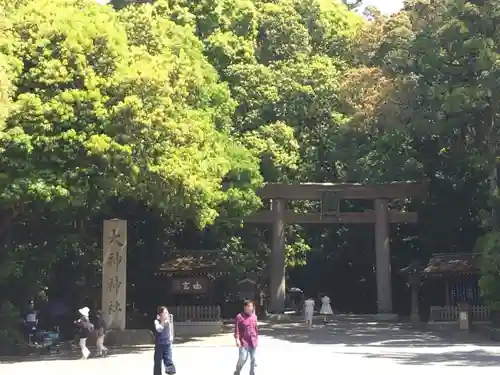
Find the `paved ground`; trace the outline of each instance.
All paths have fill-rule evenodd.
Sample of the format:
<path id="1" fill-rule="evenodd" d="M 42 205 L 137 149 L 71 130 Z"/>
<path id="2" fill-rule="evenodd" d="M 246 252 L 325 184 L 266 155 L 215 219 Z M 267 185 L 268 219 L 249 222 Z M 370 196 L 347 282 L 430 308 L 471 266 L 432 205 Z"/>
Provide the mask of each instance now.
<path id="1" fill-rule="evenodd" d="M 323 366 L 331 374 L 357 371 L 361 374 L 376 372 L 398 375 L 403 371 L 407 374 L 429 375 L 468 374 L 475 369 L 481 369 L 481 374 L 498 374 L 500 367 L 500 347 L 474 338 L 465 338 L 461 335 L 439 334 L 412 330 L 396 324 L 382 324 L 364 321 L 346 321 L 326 327 L 317 326 L 311 331 L 294 324 L 261 327 L 261 336 L 258 354 L 258 375 L 302 375 L 306 373 L 320 373 Z M 67 372 L 73 375 L 104 374 L 152 374 L 152 353 L 150 348 L 119 349 L 106 359 L 77 360 L 76 353 L 41 360 L 36 358 L 19 362 L 0 362 L 0 374 L 5 375 L 16 375 L 35 372 L 40 375 L 58 375 Z M 180 375 L 206 374 L 211 375 L 232 374 L 236 353 L 231 336 L 226 334 L 208 339 L 187 341 L 175 344 L 174 357 Z M 244 368 L 244 375 L 249 371 Z"/>

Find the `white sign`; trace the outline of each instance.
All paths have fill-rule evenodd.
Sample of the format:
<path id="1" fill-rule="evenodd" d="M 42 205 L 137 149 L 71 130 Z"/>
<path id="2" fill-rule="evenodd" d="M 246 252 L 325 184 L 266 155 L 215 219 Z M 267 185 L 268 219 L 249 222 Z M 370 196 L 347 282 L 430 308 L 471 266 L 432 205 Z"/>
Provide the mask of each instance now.
<path id="1" fill-rule="evenodd" d="M 126 275 L 127 253 L 127 224 L 126 220 L 113 219 L 111 220 L 105 220 L 103 224 L 103 254 L 102 277 L 102 309 L 103 317 L 106 322 L 107 327 L 111 329 L 125 329 L 126 321 Z"/>

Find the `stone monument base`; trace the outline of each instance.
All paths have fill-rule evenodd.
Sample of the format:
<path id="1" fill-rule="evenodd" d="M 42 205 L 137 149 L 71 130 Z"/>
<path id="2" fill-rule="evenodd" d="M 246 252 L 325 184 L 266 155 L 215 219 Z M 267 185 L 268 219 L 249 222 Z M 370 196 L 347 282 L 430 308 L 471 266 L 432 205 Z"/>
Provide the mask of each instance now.
<path id="1" fill-rule="evenodd" d="M 410 319 L 411 323 L 416 324 L 417 324 L 421 323 L 421 319 L 419 314 L 417 313 L 413 313 L 410 315 Z"/>
<path id="2" fill-rule="evenodd" d="M 379 313 L 375 315 L 375 318 L 377 321 L 394 322 L 398 321 L 398 316 L 397 314 L 387 313 Z"/>
<path id="3" fill-rule="evenodd" d="M 269 315 L 268 313 L 267 319 L 272 322 L 289 322 L 293 321 L 293 318 L 291 314 L 277 313 L 270 313 Z M 304 318 L 299 316 L 300 320 L 304 320 Z"/>
<path id="4" fill-rule="evenodd" d="M 117 346 L 133 346 L 150 345 L 154 345 L 154 336 L 151 330 L 143 329 L 127 329 L 125 330 L 111 330 L 107 332 L 105 340 L 105 345 L 110 347 Z M 95 335 L 93 335 L 92 340 L 88 340 L 90 345 L 95 345 Z"/>
<path id="5" fill-rule="evenodd" d="M 223 322 L 219 320 L 220 321 L 194 321 L 178 322 L 174 322 L 174 337 L 190 337 L 207 336 L 212 335 L 221 334 L 223 330 Z"/>

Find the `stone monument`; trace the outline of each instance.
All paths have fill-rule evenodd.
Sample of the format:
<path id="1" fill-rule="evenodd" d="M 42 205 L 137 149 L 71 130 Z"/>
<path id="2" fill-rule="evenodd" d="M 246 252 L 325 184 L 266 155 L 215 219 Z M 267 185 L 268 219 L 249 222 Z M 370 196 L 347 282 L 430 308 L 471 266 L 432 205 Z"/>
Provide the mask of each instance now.
<path id="1" fill-rule="evenodd" d="M 102 277 L 102 314 L 108 328 L 122 330 L 126 329 L 126 286 L 127 254 L 127 220 L 112 219 L 103 221 L 103 254 Z"/>

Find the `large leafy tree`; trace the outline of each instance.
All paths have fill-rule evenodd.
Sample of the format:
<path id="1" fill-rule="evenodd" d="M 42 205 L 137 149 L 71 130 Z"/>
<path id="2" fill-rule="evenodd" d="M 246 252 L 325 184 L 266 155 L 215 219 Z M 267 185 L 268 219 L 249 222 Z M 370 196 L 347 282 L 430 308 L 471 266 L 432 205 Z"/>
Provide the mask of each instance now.
<path id="1" fill-rule="evenodd" d="M 94 220 L 117 213 L 111 210 L 110 200 L 134 201 L 155 210 L 171 220 L 193 221 L 201 227 L 214 222 L 220 213 L 238 217 L 253 210 L 260 204 L 254 192 L 261 182 L 257 158 L 229 133 L 234 104 L 225 85 L 219 82 L 217 73 L 203 55 L 203 47 L 190 28 L 174 23 L 161 7 L 146 6 L 128 9 L 120 13 L 91 1 L 65 0 L 51 1 L 21 2 L 7 8 L 0 38 L 0 99 L 3 105 L 0 132 L 0 208 L 2 251 L 2 270 L 0 282 L 21 283 L 27 288 L 17 295 L 29 294 L 50 278 L 52 266 L 66 256 L 74 268 L 79 256 L 96 272 L 99 266 L 99 229 L 93 226 Z"/>

